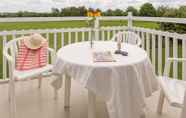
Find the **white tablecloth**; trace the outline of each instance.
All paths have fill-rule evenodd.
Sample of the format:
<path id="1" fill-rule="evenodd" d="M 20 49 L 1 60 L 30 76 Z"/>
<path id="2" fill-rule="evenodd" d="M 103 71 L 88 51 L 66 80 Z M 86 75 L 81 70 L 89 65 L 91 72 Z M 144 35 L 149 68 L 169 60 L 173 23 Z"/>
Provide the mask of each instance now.
<path id="1" fill-rule="evenodd" d="M 54 72 L 60 74 L 67 74 L 74 79 L 78 81 L 86 88 L 90 90 L 99 96 L 103 97 L 106 103 L 110 118 L 139 118 L 145 106 L 144 98 L 150 96 L 157 88 L 157 81 L 154 73 L 152 67 L 151 63 L 148 57 L 146 52 L 142 49 L 136 46 L 124 43 L 121 49 L 128 52 L 128 56 L 115 55 L 114 52 L 116 48 L 117 44 L 114 42 L 108 42 L 98 41 L 94 43 L 94 48 L 91 50 L 89 42 L 84 42 L 72 44 L 64 47 L 59 50 L 57 54 L 57 59 L 56 63 L 54 67 Z M 92 50 L 110 50 L 113 54 L 117 62 L 100 62 L 94 63 L 92 57 Z"/>

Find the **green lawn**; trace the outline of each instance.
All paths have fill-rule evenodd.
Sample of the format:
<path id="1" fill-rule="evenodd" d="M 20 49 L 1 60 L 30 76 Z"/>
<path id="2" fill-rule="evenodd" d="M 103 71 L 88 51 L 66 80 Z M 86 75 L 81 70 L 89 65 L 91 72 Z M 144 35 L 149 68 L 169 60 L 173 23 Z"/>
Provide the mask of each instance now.
<path id="1" fill-rule="evenodd" d="M 88 27 L 86 21 L 66 21 L 64 22 L 33 22 L 15 23 L 0 23 L 0 31 L 9 30 L 15 30 L 38 29 L 43 29 L 66 28 L 84 27 Z M 141 22 L 134 21 L 133 24 L 135 26 L 154 29 L 159 29 L 159 25 L 158 23 L 150 22 Z M 127 21 L 101 21 L 100 24 L 100 26 L 116 26 L 127 25 Z M 2 76 L 2 58 L 0 58 L 0 79 Z M 60 38 L 58 38 L 58 47 L 59 49 L 61 45 L 60 41 L 61 42 Z M 2 45 L 0 48 L 0 57 L 2 57 Z M 53 44 L 53 40 L 50 40 L 50 44 Z M 53 35 L 51 34 L 50 33 L 50 38 L 52 39 Z M 67 39 L 68 36 L 65 33 L 65 38 Z M 73 33 L 72 36 L 72 40 L 74 36 L 74 34 Z M 85 37 L 87 37 L 87 34 L 85 34 Z M 2 43 L 2 40 L 0 40 L 0 43 Z M 66 40 L 65 40 L 65 42 L 69 42 Z M 57 35 L 60 37 L 60 34 Z M 163 58 L 165 58 L 164 55 Z M 81 33 L 80 36 L 81 38 Z M 112 37 L 112 34 L 111 35 Z"/>
<path id="2" fill-rule="evenodd" d="M 86 21 L 65 21 L 63 22 L 24 22 L 14 23 L 16 22 L 8 23 L 0 23 L 0 31 L 7 30 L 14 30 L 31 29 L 45 29 L 49 28 L 47 29 L 56 28 L 63 28 L 72 27 L 70 28 L 77 27 L 87 27 L 87 25 Z M 141 22 L 137 21 L 135 22 L 134 20 L 134 26 L 138 26 L 148 28 L 159 29 L 159 25 L 158 23 L 150 22 Z M 112 26 L 127 25 L 127 21 L 101 21 L 100 25 L 103 26 Z"/>

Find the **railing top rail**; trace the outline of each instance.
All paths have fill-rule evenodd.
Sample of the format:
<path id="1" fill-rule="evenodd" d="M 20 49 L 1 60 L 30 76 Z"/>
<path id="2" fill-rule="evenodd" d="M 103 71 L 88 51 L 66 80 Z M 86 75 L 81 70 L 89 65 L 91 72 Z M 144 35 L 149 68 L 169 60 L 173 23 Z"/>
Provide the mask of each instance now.
<path id="1" fill-rule="evenodd" d="M 103 17 L 98 17 L 98 20 L 128 20 L 128 16 L 101 16 Z"/>
<path id="2" fill-rule="evenodd" d="M 177 23 L 186 24 L 186 18 L 176 18 L 162 17 L 147 17 L 135 16 L 130 17 L 132 18 L 132 20 L 140 21 L 144 21 L 157 22 L 162 22 L 173 23 Z M 110 16 L 112 17 L 108 16 L 110 17 L 100 17 L 97 19 L 102 20 L 128 20 L 128 16 Z"/>
<path id="3" fill-rule="evenodd" d="M 38 22 L 53 21 L 71 21 L 78 20 L 76 21 L 83 20 L 87 20 L 91 18 L 88 17 L 15 17 L 11 18 L 0 18 L 0 22 Z"/>
<path id="4" fill-rule="evenodd" d="M 91 28 L 83 27 L 81 28 L 68 28 L 54 29 L 36 29 L 22 30 L 18 30 L 4 31 L 0 31 L 0 35 L 10 35 L 14 34 L 18 35 L 23 34 L 27 34 L 36 32 L 39 33 L 50 33 L 65 32 L 81 32 L 86 31 L 84 32 L 89 31 L 91 31 Z"/>
<path id="5" fill-rule="evenodd" d="M 73 21 L 78 20 L 76 21 L 83 20 L 88 20 L 91 18 L 89 17 L 16 17 L 12 18 L 0 18 L 0 22 L 37 22 L 54 21 Z M 131 18 L 132 20 L 141 21 L 145 21 L 158 22 L 162 22 L 177 23 L 186 24 L 186 18 L 176 18 L 160 17 L 146 17 L 136 16 L 132 16 Z M 101 16 L 103 17 L 98 17 L 98 20 L 128 20 L 128 16 Z"/>
<path id="6" fill-rule="evenodd" d="M 136 31 L 140 31 L 153 34 L 162 36 L 173 37 L 179 39 L 186 40 L 186 34 L 170 33 L 172 32 L 170 32 L 164 31 L 152 29 L 137 27 L 133 27 L 133 30 Z"/>
<path id="7" fill-rule="evenodd" d="M 100 31 L 109 30 L 127 30 L 128 27 L 126 26 L 102 26 L 101 28 L 100 26 Z"/>
<path id="8" fill-rule="evenodd" d="M 158 22 L 162 22 L 177 23 L 186 24 L 186 18 L 175 18 L 161 17 L 144 17 L 134 16 L 133 15 L 132 20 L 141 21 L 145 21 Z"/>

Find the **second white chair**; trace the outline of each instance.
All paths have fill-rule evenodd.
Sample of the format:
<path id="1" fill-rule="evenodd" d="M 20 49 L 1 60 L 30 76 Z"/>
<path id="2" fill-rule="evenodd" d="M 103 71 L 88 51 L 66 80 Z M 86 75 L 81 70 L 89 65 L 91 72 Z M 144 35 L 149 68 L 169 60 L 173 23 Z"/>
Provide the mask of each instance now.
<path id="1" fill-rule="evenodd" d="M 120 41 L 124 42 L 135 45 L 140 46 L 141 46 L 141 39 L 138 34 L 135 33 L 131 31 L 122 31 L 124 32 L 119 32 L 113 36 L 114 37 L 110 40 L 115 41 L 122 40 Z"/>
<path id="2" fill-rule="evenodd" d="M 170 68 L 171 62 L 182 62 L 186 63 L 186 59 L 180 58 L 168 58 L 168 59 L 165 65 L 164 76 L 158 78 L 161 89 L 160 93 L 159 102 L 157 108 L 157 110 L 158 114 L 162 114 L 163 106 L 165 97 L 167 99 L 169 104 L 174 107 L 177 107 L 182 109 L 181 117 L 179 118 L 186 118 L 186 86 L 186 81 L 182 80 L 178 80 L 177 78 L 170 78 L 169 75 Z M 174 72 L 174 69 L 173 70 Z"/>

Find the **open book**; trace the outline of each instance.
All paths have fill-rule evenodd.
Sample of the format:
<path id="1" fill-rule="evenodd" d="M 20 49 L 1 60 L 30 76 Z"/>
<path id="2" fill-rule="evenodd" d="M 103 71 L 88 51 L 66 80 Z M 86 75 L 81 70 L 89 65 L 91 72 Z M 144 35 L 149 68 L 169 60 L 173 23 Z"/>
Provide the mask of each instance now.
<path id="1" fill-rule="evenodd" d="M 109 51 L 93 51 L 93 61 L 96 62 L 115 62 L 116 61 L 113 57 L 112 53 Z"/>

